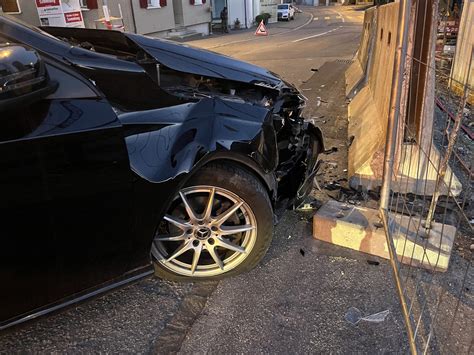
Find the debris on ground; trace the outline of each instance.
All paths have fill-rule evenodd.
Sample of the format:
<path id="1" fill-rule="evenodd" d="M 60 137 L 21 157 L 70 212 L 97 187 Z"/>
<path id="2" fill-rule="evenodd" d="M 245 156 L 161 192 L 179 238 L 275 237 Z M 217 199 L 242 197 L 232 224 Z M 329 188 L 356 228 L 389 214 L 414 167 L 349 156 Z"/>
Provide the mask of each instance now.
<path id="1" fill-rule="evenodd" d="M 380 264 L 380 263 L 379 261 L 371 260 L 367 260 L 367 263 L 370 265 L 374 265 L 376 266 Z"/>
<path id="2" fill-rule="evenodd" d="M 376 313 L 363 317 L 362 312 L 358 309 L 354 307 L 350 307 L 345 316 L 346 321 L 354 325 L 358 324 L 360 321 L 364 321 L 374 323 L 379 323 L 384 321 L 391 311 L 387 310 L 386 310 Z"/>
<path id="3" fill-rule="evenodd" d="M 329 149 L 325 150 L 323 154 L 327 154 L 326 155 L 333 153 L 338 152 L 338 148 L 333 146 L 334 147 L 332 147 Z"/>
<path id="4" fill-rule="evenodd" d="M 312 204 L 306 203 L 305 204 L 297 209 L 297 210 L 304 211 L 312 211 L 314 210 L 314 206 Z"/>

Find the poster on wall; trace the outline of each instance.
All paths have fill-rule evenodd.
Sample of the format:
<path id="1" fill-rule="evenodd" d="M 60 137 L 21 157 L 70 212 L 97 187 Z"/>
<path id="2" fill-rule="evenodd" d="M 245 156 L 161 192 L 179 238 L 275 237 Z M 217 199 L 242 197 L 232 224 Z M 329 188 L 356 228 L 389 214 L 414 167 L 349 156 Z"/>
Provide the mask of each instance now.
<path id="1" fill-rule="evenodd" d="M 79 0 L 35 0 L 40 22 L 42 26 L 72 27 L 85 27 L 83 19 Z"/>

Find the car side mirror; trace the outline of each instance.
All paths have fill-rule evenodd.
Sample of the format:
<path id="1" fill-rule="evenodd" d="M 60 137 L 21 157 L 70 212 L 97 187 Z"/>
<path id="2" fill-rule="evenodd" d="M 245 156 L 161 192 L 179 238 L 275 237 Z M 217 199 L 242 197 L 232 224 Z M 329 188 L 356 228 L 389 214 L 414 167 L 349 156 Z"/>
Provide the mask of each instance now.
<path id="1" fill-rule="evenodd" d="M 23 45 L 11 43 L 0 43 L 0 111 L 8 110 L 17 107 L 31 104 L 44 98 L 56 90 L 57 83 L 50 81 L 48 75 L 44 62 L 35 50 Z"/>

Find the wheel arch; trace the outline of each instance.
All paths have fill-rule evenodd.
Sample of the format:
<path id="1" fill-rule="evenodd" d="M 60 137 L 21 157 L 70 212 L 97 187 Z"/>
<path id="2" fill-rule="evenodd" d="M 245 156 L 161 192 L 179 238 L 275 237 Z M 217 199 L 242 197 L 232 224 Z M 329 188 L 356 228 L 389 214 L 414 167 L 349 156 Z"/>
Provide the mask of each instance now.
<path id="1" fill-rule="evenodd" d="M 319 152 L 323 152 L 325 150 L 324 139 L 323 134 L 320 128 L 311 123 L 308 126 L 309 131 L 316 137 L 320 145 L 319 150 Z"/>
<path id="2" fill-rule="evenodd" d="M 245 170 L 255 176 L 263 185 L 268 193 L 271 202 L 274 208 L 277 198 L 277 180 L 272 172 L 266 173 L 258 163 L 251 158 L 240 154 L 231 154 L 230 152 L 224 153 L 217 152 L 207 156 L 200 160 L 193 170 L 186 178 L 187 181 L 204 167 L 211 164 L 232 164 Z"/>

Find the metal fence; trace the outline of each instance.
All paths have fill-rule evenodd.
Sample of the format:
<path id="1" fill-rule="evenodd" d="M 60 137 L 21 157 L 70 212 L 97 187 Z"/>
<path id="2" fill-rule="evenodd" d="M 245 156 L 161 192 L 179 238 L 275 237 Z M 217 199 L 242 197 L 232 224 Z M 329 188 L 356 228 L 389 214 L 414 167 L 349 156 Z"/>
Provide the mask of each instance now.
<path id="1" fill-rule="evenodd" d="M 397 44 L 384 163 L 384 179 L 381 193 L 380 212 L 387 238 L 393 272 L 405 320 L 411 353 L 453 353 L 458 354 L 474 352 L 474 273 L 472 268 L 474 235 L 474 195 L 473 191 L 474 161 L 473 122 L 471 107 L 466 101 L 473 89 L 465 83 L 456 82 L 464 88 L 462 96 L 456 96 L 449 88 L 453 80 L 450 69 L 454 57 L 442 49 L 440 53 L 435 50 L 436 41 L 446 43 L 446 21 L 451 14 L 441 7 L 438 0 L 407 0 L 400 2 Z M 471 65 L 474 60 L 474 51 L 471 47 Z M 444 33 L 440 33 L 444 21 Z"/>

